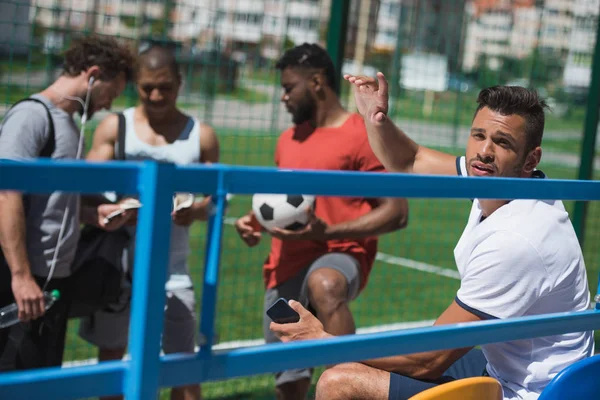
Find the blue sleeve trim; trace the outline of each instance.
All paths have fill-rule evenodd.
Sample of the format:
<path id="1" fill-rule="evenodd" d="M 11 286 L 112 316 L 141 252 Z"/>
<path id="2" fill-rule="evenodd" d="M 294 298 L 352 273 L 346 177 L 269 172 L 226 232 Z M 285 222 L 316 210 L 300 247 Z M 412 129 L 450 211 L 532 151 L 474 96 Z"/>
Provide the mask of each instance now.
<path id="1" fill-rule="evenodd" d="M 500 319 L 496 317 L 476 309 L 469 306 L 464 303 L 456 296 L 455 301 L 460 307 L 474 315 L 475 315 L 480 318 L 485 320 L 496 319 Z"/>

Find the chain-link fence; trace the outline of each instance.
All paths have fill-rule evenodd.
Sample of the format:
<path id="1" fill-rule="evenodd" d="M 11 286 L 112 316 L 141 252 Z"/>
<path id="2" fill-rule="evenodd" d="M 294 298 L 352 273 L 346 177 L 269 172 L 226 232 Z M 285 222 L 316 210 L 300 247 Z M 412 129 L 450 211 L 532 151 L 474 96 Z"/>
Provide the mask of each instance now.
<path id="1" fill-rule="evenodd" d="M 330 41 L 341 33 L 344 52 L 334 57 L 343 72 L 373 75 L 379 69 L 390 79 L 391 118 L 420 144 L 461 155 L 464 149 L 479 89 L 501 83 L 536 88 L 553 108 L 547 116 L 541 168 L 552 178 L 577 178 L 586 111 L 591 76 L 600 0 L 453 0 L 353 0 L 348 2 L 333 0 L 0 0 L 0 80 L 0 115 L 12 103 L 49 85 L 60 72 L 61 53 L 76 36 L 94 33 L 119 37 L 137 51 L 156 41 L 173 47 L 180 63 L 183 80 L 179 103 L 182 110 L 214 127 L 220 140 L 222 163 L 272 166 L 277 135 L 292 123 L 280 100 L 279 74 L 273 66 L 285 49 L 304 42 L 318 42 L 331 50 L 337 45 Z M 452 251 L 462 231 L 470 206 L 469 201 L 411 200 L 409 228 L 381 237 L 378 256 L 368 286 L 352 306 L 359 329 L 381 330 L 429 324 L 454 298 L 459 282 Z M 224 235 L 218 310 L 219 348 L 232 348 L 261 341 L 264 285 L 260 268 L 268 252 L 268 240 L 250 250 L 239 240 L 231 223 L 250 209 L 250 197 L 239 196 L 231 201 Z M 204 384 L 205 398 L 273 398 L 273 379 L 269 376 Z M 587 215 L 585 253 L 591 287 L 597 283 L 600 211 L 592 204 Z M 197 289 L 202 278 L 206 226 L 199 222 L 192 227 L 192 254 L 189 261 Z M 97 351 L 77 337 L 77 321 L 70 322 L 65 361 L 71 363 L 93 359 Z M 132 85 L 112 106 L 116 111 L 136 104 L 136 91 Z M 342 83 L 340 95 L 344 106 L 354 108 L 348 85 Z M 100 113 L 87 130 L 88 144 L 94 128 L 105 114 Z"/>

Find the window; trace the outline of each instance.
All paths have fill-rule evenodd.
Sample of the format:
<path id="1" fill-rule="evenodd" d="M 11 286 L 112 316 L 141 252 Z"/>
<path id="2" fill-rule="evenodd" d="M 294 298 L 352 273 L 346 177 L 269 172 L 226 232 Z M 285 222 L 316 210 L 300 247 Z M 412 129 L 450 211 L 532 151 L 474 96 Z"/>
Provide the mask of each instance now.
<path id="1" fill-rule="evenodd" d="M 302 24 L 302 19 L 298 17 L 288 17 L 287 20 L 287 26 L 290 28 L 301 28 Z"/>

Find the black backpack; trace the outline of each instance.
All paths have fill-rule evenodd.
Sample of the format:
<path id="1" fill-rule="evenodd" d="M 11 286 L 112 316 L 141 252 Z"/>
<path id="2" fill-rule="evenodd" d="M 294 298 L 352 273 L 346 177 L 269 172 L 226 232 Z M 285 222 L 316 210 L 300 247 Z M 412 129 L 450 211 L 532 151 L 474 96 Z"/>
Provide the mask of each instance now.
<path id="1" fill-rule="evenodd" d="M 109 306 L 120 303 L 119 299 L 123 294 L 123 280 L 131 278 L 125 271 L 122 260 L 124 251 L 127 247 L 131 239 L 129 233 L 124 227 L 114 231 L 110 232 L 91 225 L 87 225 L 82 228 L 76 254 L 72 266 L 71 285 L 72 301 L 69 314 L 69 318 L 78 318 L 91 315 L 97 311 L 103 310 L 116 312 L 120 311 Z M 125 160 L 125 120 L 123 114 L 118 113 L 119 125 L 118 138 L 115 148 L 115 160 Z"/>

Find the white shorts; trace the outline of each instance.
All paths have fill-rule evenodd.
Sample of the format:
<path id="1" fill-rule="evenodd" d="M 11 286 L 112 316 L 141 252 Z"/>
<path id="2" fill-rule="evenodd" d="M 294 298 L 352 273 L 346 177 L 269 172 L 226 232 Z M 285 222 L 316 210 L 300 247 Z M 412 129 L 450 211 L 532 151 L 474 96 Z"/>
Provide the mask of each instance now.
<path id="1" fill-rule="evenodd" d="M 196 322 L 195 305 L 195 298 L 193 288 L 180 288 L 166 291 L 166 300 L 162 342 L 162 348 L 165 354 L 171 353 L 194 352 L 195 348 L 198 327 Z M 79 337 L 100 348 L 113 349 L 126 348 L 128 343 L 128 334 L 130 315 L 130 307 L 127 303 L 122 310 L 117 312 L 100 311 L 89 317 L 81 318 L 79 330 Z"/>

